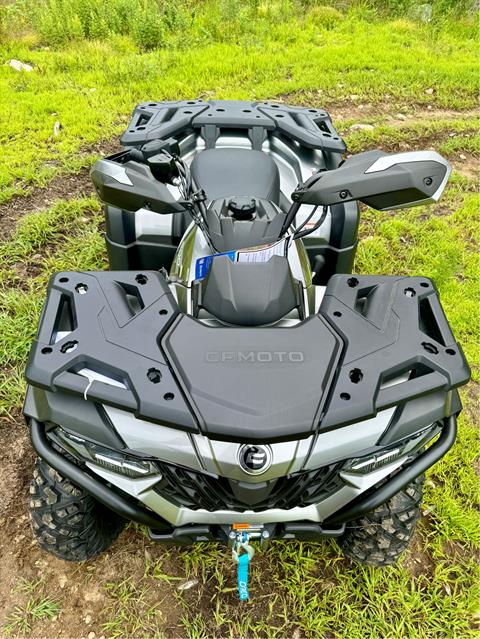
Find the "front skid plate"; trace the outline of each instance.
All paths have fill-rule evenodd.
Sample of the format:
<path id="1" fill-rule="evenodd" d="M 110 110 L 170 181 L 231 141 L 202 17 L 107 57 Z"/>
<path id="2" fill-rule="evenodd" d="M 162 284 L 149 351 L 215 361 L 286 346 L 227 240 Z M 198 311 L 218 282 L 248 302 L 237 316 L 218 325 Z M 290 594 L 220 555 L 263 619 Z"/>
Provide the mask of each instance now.
<path id="1" fill-rule="evenodd" d="M 231 526 L 205 525 L 193 525 L 174 528 L 169 532 L 160 532 L 149 528 L 149 536 L 151 540 L 162 544 L 189 545 L 199 542 L 218 541 L 228 544 Z M 314 541 L 326 537 L 339 537 L 345 532 L 345 524 L 323 528 L 320 524 L 309 522 L 298 522 L 290 524 L 272 524 L 264 527 L 268 532 L 269 541 L 276 539 L 291 540 Z"/>

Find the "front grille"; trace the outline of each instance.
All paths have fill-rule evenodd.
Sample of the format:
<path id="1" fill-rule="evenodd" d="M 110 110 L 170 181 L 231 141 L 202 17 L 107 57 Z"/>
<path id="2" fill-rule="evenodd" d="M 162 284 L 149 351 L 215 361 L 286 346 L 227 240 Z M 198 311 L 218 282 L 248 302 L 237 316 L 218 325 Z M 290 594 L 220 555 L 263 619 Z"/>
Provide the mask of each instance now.
<path id="1" fill-rule="evenodd" d="M 303 472 L 256 484 L 250 484 L 197 472 L 181 467 L 161 462 L 157 464 L 162 474 L 162 480 L 155 486 L 155 490 L 166 499 L 174 504 L 194 510 L 203 509 L 210 511 L 221 510 L 252 510 L 257 512 L 273 508 L 288 509 L 318 503 L 340 489 L 344 484 L 339 475 L 340 464 L 333 464 L 313 471 Z"/>

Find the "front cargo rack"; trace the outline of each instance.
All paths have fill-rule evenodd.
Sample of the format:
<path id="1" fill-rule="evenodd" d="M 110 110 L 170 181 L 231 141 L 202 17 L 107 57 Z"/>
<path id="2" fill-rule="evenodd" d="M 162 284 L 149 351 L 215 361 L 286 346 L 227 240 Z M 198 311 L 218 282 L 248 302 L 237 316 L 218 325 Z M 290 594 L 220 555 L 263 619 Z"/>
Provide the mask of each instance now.
<path id="1" fill-rule="evenodd" d="M 419 415 L 415 402 L 429 397 L 429 424 L 461 410 L 455 389 L 469 380 L 469 368 L 446 320 L 434 285 L 427 278 L 335 275 L 330 279 L 319 313 L 292 327 L 211 327 L 181 312 L 162 274 L 152 271 L 112 272 L 66 272 L 53 275 L 26 371 L 27 382 L 47 397 L 63 392 L 95 403 L 114 406 L 134 413 L 137 417 L 223 440 L 257 442 L 283 441 L 310 436 L 312 431 L 330 429 L 367 419 L 390 406 L 408 407 Z M 285 353 L 269 362 L 254 357 L 256 352 Z M 45 420 L 49 417 L 31 413 L 34 418 Z"/>

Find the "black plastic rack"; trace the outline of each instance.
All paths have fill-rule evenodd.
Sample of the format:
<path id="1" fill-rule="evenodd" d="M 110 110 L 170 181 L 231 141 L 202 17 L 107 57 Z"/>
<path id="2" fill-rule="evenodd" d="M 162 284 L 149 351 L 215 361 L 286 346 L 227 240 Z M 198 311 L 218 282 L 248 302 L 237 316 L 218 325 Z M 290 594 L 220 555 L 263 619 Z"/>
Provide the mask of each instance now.
<path id="1" fill-rule="evenodd" d="M 205 141 L 206 148 L 214 148 L 217 140 L 223 130 L 246 130 L 250 139 L 254 150 L 260 150 L 269 132 L 282 135 L 308 148 L 318 149 L 340 154 L 346 152 L 346 145 L 335 129 L 328 113 L 321 109 L 290 106 L 283 104 L 268 102 L 186 100 L 171 102 L 147 102 L 139 104 L 135 109 L 127 129 L 121 138 L 121 144 L 126 147 L 140 147 L 151 140 L 170 140 L 173 144 L 177 142 L 177 136 L 198 129 Z"/>

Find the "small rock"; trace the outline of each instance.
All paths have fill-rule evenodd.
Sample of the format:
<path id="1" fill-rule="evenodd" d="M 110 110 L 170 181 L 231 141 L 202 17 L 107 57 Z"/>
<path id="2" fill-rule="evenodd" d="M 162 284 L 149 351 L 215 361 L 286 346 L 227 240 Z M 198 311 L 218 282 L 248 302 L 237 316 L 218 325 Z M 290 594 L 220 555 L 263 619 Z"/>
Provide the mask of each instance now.
<path id="1" fill-rule="evenodd" d="M 414 19 L 419 20 L 425 23 L 429 23 L 432 18 L 432 4 L 420 4 L 418 5 L 413 5 L 410 10 L 408 16 Z"/>
<path id="2" fill-rule="evenodd" d="M 177 586 L 177 590 L 182 591 L 188 590 L 197 585 L 198 584 L 198 580 L 197 579 L 193 579 L 185 582 Z"/>
<path id="3" fill-rule="evenodd" d="M 403 120 L 403 121 L 407 119 L 407 117 L 402 113 L 398 113 L 394 116 L 399 120 Z"/>
<path id="4" fill-rule="evenodd" d="M 466 160 L 467 158 L 464 154 L 460 154 L 459 156 L 461 160 Z"/>
<path id="5" fill-rule="evenodd" d="M 432 110 L 433 107 L 431 105 L 427 105 L 427 110 Z"/>
<path id="6" fill-rule="evenodd" d="M 87 614 L 84 618 L 84 620 L 87 625 L 91 623 L 92 621 L 92 616 L 89 614 Z"/>
<path id="7" fill-rule="evenodd" d="M 425 90 L 425 93 L 429 95 L 432 95 L 434 93 L 434 89 L 433 88 L 429 88 Z"/>
<path id="8" fill-rule="evenodd" d="M 53 129 L 53 134 L 56 136 L 58 136 L 62 127 L 61 123 L 58 121 L 57 120 L 54 124 Z"/>
<path id="9" fill-rule="evenodd" d="M 353 101 L 357 100 L 358 98 L 359 100 L 359 96 L 354 94 L 352 94 L 351 96 L 350 94 L 350 99 Z"/>
<path id="10" fill-rule="evenodd" d="M 64 574 L 59 576 L 59 585 L 61 589 L 65 588 L 65 586 L 68 580 L 66 574 L 65 576 Z"/>
<path id="11" fill-rule="evenodd" d="M 33 67 L 31 65 L 27 64 L 15 59 L 11 59 L 8 63 L 9 66 L 14 69 L 18 71 L 22 71 L 29 72 L 33 71 Z"/>
<path id="12" fill-rule="evenodd" d="M 95 632 L 92 631 L 88 633 L 87 638 L 88 639 L 95 639 L 96 635 Z"/>
<path id="13" fill-rule="evenodd" d="M 350 128 L 352 131 L 367 130 L 374 130 L 374 126 L 369 124 L 359 123 L 351 126 Z"/>
<path id="14" fill-rule="evenodd" d="M 454 136 L 455 138 L 456 134 L 452 132 L 452 133 L 449 134 L 449 137 L 453 138 Z"/>

